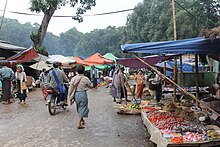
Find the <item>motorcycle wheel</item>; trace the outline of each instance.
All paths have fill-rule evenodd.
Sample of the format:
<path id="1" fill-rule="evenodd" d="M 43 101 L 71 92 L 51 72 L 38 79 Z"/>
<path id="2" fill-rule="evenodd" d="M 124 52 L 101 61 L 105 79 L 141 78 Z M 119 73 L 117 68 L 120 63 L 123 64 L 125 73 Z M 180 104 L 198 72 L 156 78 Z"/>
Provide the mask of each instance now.
<path id="1" fill-rule="evenodd" d="M 57 97 L 56 96 L 52 96 L 49 103 L 48 104 L 48 109 L 50 114 L 53 115 L 56 113 L 56 101 Z"/>

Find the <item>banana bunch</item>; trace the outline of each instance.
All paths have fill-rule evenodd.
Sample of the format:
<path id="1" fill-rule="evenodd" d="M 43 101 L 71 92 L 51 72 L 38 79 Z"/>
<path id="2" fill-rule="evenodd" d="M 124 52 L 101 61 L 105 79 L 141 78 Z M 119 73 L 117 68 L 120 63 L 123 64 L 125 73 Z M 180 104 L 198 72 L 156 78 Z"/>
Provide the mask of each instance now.
<path id="1" fill-rule="evenodd" d="M 130 109 L 134 109 L 138 110 L 141 109 L 140 106 L 139 106 L 135 104 L 129 104 L 125 106 L 125 108 Z"/>

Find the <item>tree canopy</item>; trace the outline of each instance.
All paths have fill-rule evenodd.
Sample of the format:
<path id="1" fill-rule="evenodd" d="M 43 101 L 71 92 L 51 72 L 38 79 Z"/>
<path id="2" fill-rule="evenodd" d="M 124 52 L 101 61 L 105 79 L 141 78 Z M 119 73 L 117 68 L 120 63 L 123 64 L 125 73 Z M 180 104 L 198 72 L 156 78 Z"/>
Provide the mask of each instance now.
<path id="1" fill-rule="evenodd" d="M 83 17 L 81 15 L 85 13 L 86 11 L 91 9 L 91 7 L 96 5 L 96 0 L 79 0 L 81 1 L 75 0 L 30 0 L 30 4 L 31 4 L 30 10 L 38 13 L 41 12 L 45 13 L 44 14 L 44 16 L 40 25 L 37 32 L 32 32 L 31 36 L 30 37 L 34 44 L 35 48 L 39 51 L 39 47 L 40 48 L 42 49 L 42 45 L 46 34 L 49 23 L 55 11 L 65 5 L 68 4 L 72 7 L 78 6 L 77 7 L 76 12 L 76 16 L 73 17 L 74 20 L 79 20 L 77 21 L 81 22 L 83 21 Z"/>

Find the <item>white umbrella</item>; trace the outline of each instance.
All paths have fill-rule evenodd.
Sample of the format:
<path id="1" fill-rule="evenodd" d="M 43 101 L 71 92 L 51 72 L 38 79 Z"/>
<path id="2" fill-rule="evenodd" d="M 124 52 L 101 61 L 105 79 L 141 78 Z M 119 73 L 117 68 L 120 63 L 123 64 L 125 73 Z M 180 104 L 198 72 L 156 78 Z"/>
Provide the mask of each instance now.
<path id="1" fill-rule="evenodd" d="M 61 55 L 51 55 L 50 57 L 49 55 L 49 59 L 47 61 L 51 63 L 55 62 L 59 62 L 63 64 L 70 64 L 75 62 L 76 61 L 70 58 L 66 57 L 65 57 Z"/>
<path id="2" fill-rule="evenodd" d="M 28 67 L 30 67 L 37 70 L 41 70 L 44 69 L 49 70 L 53 67 L 49 67 L 45 62 L 46 61 L 41 61 L 39 62 L 34 64 L 30 66 Z"/>

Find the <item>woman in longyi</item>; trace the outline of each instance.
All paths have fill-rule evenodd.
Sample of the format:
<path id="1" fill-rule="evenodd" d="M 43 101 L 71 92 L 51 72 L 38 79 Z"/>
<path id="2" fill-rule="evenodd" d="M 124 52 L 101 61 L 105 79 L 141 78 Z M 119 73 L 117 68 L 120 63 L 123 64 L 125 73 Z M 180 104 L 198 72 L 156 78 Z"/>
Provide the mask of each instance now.
<path id="1" fill-rule="evenodd" d="M 84 77 L 85 67 L 79 65 L 76 70 L 77 71 L 77 75 L 71 79 L 70 85 L 69 89 L 68 94 L 69 97 L 71 102 L 74 101 L 75 101 L 77 112 L 79 116 L 79 121 L 77 125 L 78 130 L 79 129 L 83 129 L 84 127 L 85 122 L 84 117 L 88 117 L 89 110 L 88 107 L 88 101 L 87 92 L 88 88 L 93 88 L 93 85 L 89 79 L 85 76 Z"/>
<path id="2" fill-rule="evenodd" d="M 143 93 L 144 85 L 145 78 L 142 70 L 139 70 L 137 76 L 135 78 L 137 82 L 137 87 L 136 98 L 140 98 L 139 99 L 141 98 Z"/>

